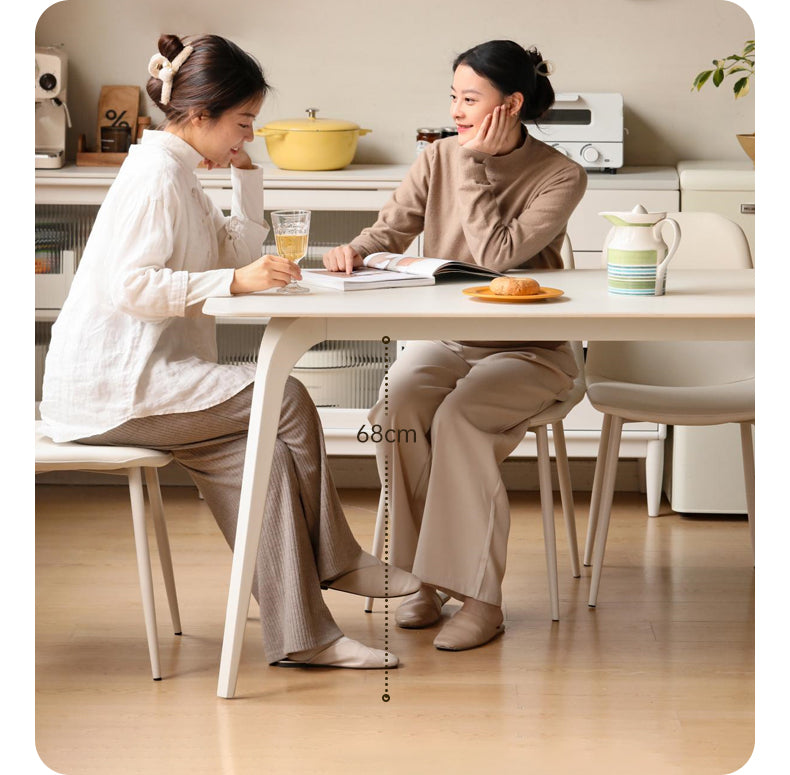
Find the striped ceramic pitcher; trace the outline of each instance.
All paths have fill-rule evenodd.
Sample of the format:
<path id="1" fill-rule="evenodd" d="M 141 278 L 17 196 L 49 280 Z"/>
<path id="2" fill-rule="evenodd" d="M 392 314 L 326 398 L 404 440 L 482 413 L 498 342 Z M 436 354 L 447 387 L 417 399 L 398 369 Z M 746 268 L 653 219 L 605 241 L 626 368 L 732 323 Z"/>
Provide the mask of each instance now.
<path id="1" fill-rule="evenodd" d="M 676 221 L 667 217 L 665 212 L 648 213 L 642 205 L 638 205 L 630 212 L 605 212 L 599 213 L 614 225 L 608 236 L 604 246 L 608 272 L 608 289 L 610 293 L 624 295 L 664 295 L 666 284 L 666 272 L 668 264 L 675 253 L 680 239 L 680 228 Z M 668 247 L 662 238 L 661 229 L 664 223 L 669 224 L 673 233 L 672 244 Z"/>

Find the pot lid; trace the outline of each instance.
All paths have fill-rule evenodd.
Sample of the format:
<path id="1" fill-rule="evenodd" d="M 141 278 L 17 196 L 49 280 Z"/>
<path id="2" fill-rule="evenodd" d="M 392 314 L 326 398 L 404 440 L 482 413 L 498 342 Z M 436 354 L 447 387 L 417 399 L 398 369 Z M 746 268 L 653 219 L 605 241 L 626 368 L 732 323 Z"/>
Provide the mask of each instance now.
<path id="1" fill-rule="evenodd" d="M 305 112 L 309 114 L 307 118 L 282 119 L 269 122 L 262 129 L 276 130 L 324 132 L 329 131 L 340 131 L 359 130 L 360 128 L 358 124 L 346 120 L 317 118 L 318 108 L 307 108 Z"/>
<path id="2" fill-rule="evenodd" d="M 631 212 L 603 212 L 598 213 L 615 225 L 626 225 L 649 226 L 659 222 L 666 217 L 666 212 L 648 212 L 641 204 L 637 204 Z"/>

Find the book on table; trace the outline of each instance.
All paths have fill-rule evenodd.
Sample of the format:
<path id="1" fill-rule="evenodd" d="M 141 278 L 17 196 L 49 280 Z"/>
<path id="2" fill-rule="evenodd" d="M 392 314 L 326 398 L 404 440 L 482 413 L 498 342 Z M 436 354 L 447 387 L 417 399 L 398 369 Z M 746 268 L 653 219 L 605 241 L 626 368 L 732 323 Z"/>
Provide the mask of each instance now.
<path id="1" fill-rule="evenodd" d="M 446 259 L 412 256 L 382 252 L 369 254 L 363 261 L 363 266 L 355 269 L 350 275 L 340 272 L 333 272 L 326 269 L 303 269 L 303 281 L 310 284 L 346 291 L 380 288 L 432 285 L 439 279 L 447 277 L 462 278 L 492 278 L 503 275 L 500 272 L 472 264 Z"/>

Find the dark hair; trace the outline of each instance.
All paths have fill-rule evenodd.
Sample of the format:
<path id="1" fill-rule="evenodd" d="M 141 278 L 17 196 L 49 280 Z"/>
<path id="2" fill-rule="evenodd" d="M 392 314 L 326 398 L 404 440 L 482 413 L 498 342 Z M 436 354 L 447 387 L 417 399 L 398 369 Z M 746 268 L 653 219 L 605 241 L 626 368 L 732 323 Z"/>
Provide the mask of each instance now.
<path id="1" fill-rule="evenodd" d="M 257 97 L 264 97 L 270 88 L 265 79 L 261 66 L 256 59 L 228 40 L 216 35 L 202 35 L 182 40 L 176 35 L 162 34 L 158 42 L 158 52 L 172 62 L 187 45 L 191 45 L 193 50 L 179 68 L 172 81 L 170 98 L 166 106 L 161 103 L 163 82 L 158 78 L 151 76 L 146 85 L 147 92 L 159 109 L 163 111 L 168 122 L 179 124 L 186 122 L 193 113 L 206 114 L 212 119 L 217 118 L 228 110 Z"/>
<path id="2" fill-rule="evenodd" d="M 453 72 L 462 64 L 470 67 L 479 75 L 487 79 L 506 96 L 519 91 L 525 99 L 520 112 L 520 121 L 537 120 L 554 104 L 555 94 L 548 78 L 548 63 L 544 62 L 542 55 L 533 47 L 526 49 L 511 40 L 493 40 L 475 46 L 457 56 L 453 64 Z"/>

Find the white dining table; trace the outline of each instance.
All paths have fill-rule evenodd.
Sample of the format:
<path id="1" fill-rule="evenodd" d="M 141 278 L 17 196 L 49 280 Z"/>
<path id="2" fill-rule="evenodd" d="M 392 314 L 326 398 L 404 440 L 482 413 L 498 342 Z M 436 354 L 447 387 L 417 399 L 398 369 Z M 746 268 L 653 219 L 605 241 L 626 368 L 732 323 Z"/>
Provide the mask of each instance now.
<path id="1" fill-rule="evenodd" d="M 621 296 L 608 293 L 605 270 L 530 271 L 542 286 L 563 290 L 563 296 L 525 303 L 486 302 L 465 295 L 462 289 L 483 284 L 472 281 L 444 280 L 432 286 L 342 292 L 313 286 L 310 294 L 287 296 L 273 291 L 230 297 L 212 297 L 203 304 L 205 314 L 241 322 L 267 323 L 258 354 L 219 674 L 218 696 L 231 699 L 235 693 L 257 551 L 285 382 L 297 360 L 313 345 L 326 340 L 542 340 L 729 341 L 754 339 L 755 305 L 753 269 L 715 271 L 669 270 L 665 296 Z"/>

